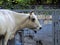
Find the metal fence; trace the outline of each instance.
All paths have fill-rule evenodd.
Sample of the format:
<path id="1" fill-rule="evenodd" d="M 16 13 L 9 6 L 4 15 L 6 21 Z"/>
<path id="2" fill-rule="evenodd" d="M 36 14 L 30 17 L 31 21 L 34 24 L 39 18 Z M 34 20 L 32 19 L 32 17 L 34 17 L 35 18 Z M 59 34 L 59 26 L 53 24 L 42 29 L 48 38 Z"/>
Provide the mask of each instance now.
<path id="1" fill-rule="evenodd" d="M 44 24 L 42 25 L 49 23 L 49 21 L 52 21 L 52 16 L 51 19 L 48 18 L 53 15 L 53 14 L 55 10 L 53 9 L 49 10 L 51 9 L 48 10 L 44 9 L 44 10 L 32 9 L 30 10 L 15 10 L 13 11 L 24 13 L 29 13 L 30 11 L 34 11 L 35 13 L 38 17 L 40 21 L 42 20 L 44 22 L 40 22 Z M 25 39 L 21 41 L 23 42 L 20 43 L 24 43 L 20 45 L 44 45 L 40 39 L 39 40 L 35 40 L 34 37 L 35 33 L 33 31 L 32 34 L 29 30 L 28 28 L 27 31 L 24 31 L 27 32 L 26 36 L 24 32 L 23 34 L 22 40 L 23 39 Z M 46 44 L 45 43 L 45 45 L 46 45 Z"/>
<path id="2" fill-rule="evenodd" d="M 60 45 L 60 35 L 59 37 L 60 33 L 60 10 L 58 9 L 56 10 L 55 11 L 53 17 L 53 45 Z"/>
<path id="3" fill-rule="evenodd" d="M 24 29 L 24 30 L 27 30 L 25 32 L 23 31 L 23 32 L 18 32 L 17 35 L 15 37 L 12 42 L 12 40 L 8 42 L 8 45 L 60 45 L 59 41 L 60 42 L 60 36 L 59 36 L 60 35 L 60 9 L 48 9 L 47 11 L 46 9 L 40 10 L 37 9 L 35 10 L 35 9 L 31 9 L 31 10 L 12 10 L 17 12 L 21 12 L 21 13 L 29 13 L 30 11 L 32 11 L 32 10 L 35 11 L 35 13 L 39 18 L 41 18 L 41 19 L 38 20 L 41 21 L 40 23 L 43 25 L 43 28 L 46 24 L 49 24 L 50 21 L 51 21 L 52 25 L 51 25 L 52 29 L 51 30 L 53 31 L 51 33 L 52 34 L 52 38 L 51 39 L 52 39 L 52 42 L 50 43 L 48 41 L 43 42 L 44 38 L 46 37 L 47 40 L 49 40 L 46 36 L 44 38 L 42 36 L 43 40 L 39 39 L 38 38 L 40 38 L 41 32 L 37 34 L 39 34 L 39 36 L 36 35 L 38 37 L 37 40 L 35 40 L 34 35 L 36 34 L 32 31 L 32 34 L 31 31 L 29 31 L 30 29 Z M 41 30 L 44 30 L 47 31 L 50 30 L 48 28 L 51 28 L 49 26 L 46 27 L 46 30 L 45 30 L 45 28 Z M 50 17 L 51 14 L 52 18 L 50 19 L 48 17 Z M 46 34 L 46 35 L 48 35 L 48 37 L 50 37 L 49 34 Z M 42 18 L 41 18 L 41 15 L 42 15 Z M 45 33 L 42 33 L 45 34 Z M 38 16 L 38 15 L 40 15 Z M 46 17 L 44 18 L 44 17 Z M 46 33 L 48 33 L 46 32 Z M 40 17 L 39 16 L 40 16 Z M 48 30 L 47 30 L 48 29 Z M 27 32 L 27 33 L 26 32 Z M 46 43 L 45 43 L 46 42 Z"/>

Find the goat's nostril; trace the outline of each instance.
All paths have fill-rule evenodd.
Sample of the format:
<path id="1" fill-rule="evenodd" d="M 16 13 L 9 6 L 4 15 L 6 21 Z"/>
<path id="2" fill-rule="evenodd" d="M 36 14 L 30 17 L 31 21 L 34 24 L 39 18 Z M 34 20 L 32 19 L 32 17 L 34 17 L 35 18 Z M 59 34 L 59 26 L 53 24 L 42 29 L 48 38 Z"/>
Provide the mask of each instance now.
<path id="1" fill-rule="evenodd" d="M 41 29 L 42 29 L 42 27 L 38 28 Z"/>
<path id="2" fill-rule="evenodd" d="M 37 31 L 33 31 L 36 33 L 37 33 Z"/>

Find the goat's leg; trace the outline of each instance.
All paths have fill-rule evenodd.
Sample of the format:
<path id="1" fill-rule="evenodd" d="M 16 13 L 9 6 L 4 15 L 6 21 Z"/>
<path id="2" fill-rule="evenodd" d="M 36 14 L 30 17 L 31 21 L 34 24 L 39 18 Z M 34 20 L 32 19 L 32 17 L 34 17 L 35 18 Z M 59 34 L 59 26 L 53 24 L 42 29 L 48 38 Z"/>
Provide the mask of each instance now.
<path id="1" fill-rule="evenodd" d="M 10 40 L 14 38 L 14 35 L 11 35 L 9 39 L 10 39 Z"/>
<path id="2" fill-rule="evenodd" d="M 10 35 L 10 33 L 6 33 L 4 41 L 4 45 L 7 45 Z"/>

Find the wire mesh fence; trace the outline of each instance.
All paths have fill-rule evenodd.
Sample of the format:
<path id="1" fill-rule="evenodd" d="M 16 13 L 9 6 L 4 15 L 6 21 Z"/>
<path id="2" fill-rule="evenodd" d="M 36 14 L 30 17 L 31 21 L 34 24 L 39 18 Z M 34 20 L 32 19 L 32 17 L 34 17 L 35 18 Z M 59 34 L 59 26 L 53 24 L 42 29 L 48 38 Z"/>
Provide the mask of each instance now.
<path id="1" fill-rule="evenodd" d="M 55 37 L 55 33 L 54 32 L 55 30 L 54 29 L 52 30 L 52 26 L 54 27 L 52 24 L 54 24 L 54 23 L 51 23 L 55 21 L 55 18 L 54 19 L 53 18 L 54 16 L 57 16 L 58 14 L 57 12 L 60 12 L 59 9 L 57 9 L 55 10 L 55 9 L 52 9 L 51 10 L 49 9 L 49 10 L 44 9 L 44 10 L 39 10 L 37 9 L 35 10 L 35 9 L 33 9 L 38 18 L 39 18 L 39 21 L 42 25 L 43 28 L 41 31 L 38 31 L 38 33 L 36 34 L 31 29 L 23 29 L 25 31 L 19 32 L 15 35 L 15 37 L 12 42 L 12 40 L 8 42 L 8 45 L 53 45 L 58 43 L 56 43 L 56 37 Z M 31 10 L 12 10 L 17 12 L 28 13 L 33 10 L 32 9 Z M 60 16 L 60 13 L 59 13 Z M 56 13 L 56 14 L 55 14 Z M 53 16 L 53 17 L 52 17 Z M 53 19 L 53 20 L 52 19 Z M 58 34 L 57 34 L 58 35 Z M 59 37 L 59 36 L 58 37 Z M 55 41 L 54 40 L 55 40 Z"/>
<path id="2" fill-rule="evenodd" d="M 22 43 L 24 43 L 23 45 L 47 45 L 47 44 L 50 45 L 50 44 L 48 44 L 48 42 L 46 44 L 45 43 L 43 43 L 43 41 L 41 39 L 39 39 L 40 37 L 39 35 L 38 38 L 35 39 L 35 37 L 36 36 L 35 33 L 33 31 L 29 31 L 30 29 L 26 29 L 26 30 L 24 29 L 25 31 L 24 31 L 23 37 L 24 39 Z M 37 10 L 34 9 L 35 13 L 39 19 L 40 22 L 43 26 L 47 24 L 52 23 L 52 16 L 54 11 L 53 9 L 52 10 L 39 10 L 37 9 Z M 20 10 L 22 13 L 26 13 L 26 12 L 28 13 L 33 10 L 22 10 L 22 11 Z M 37 34 L 40 34 L 41 32 Z M 53 39 L 51 38 L 51 39 Z M 17 10 L 16 10 L 17 11 Z M 19 11 L 19 10 L 18 10 Z M 42 29 L 43 30 L 43 29 Z M 45 36 L 46 37 L 46 36 Z M 52 43 L 51 44 L 52 44 Z"/>

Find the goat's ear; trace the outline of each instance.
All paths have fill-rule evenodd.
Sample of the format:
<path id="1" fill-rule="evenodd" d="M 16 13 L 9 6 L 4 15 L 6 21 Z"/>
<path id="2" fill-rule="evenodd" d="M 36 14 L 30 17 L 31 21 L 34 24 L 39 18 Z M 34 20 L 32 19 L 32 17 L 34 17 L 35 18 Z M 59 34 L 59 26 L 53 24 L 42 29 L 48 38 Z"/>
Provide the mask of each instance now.
<path id="1" fill-rule="evenodd" d="M 30 15 L 33 15 L 34 13 L 34 11 L 32 11 L 31 10 Z"/>

